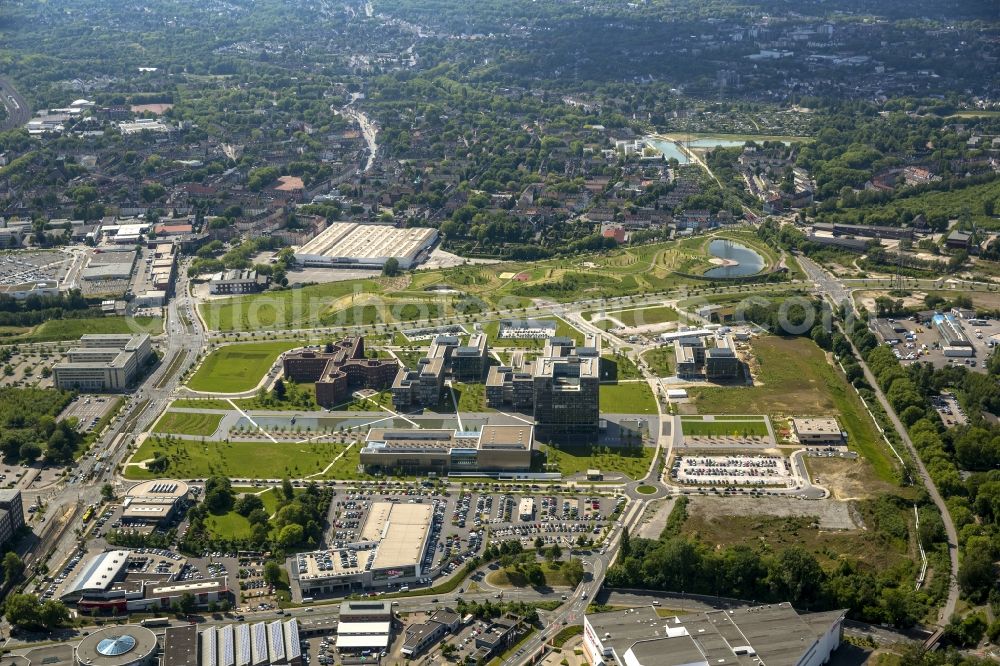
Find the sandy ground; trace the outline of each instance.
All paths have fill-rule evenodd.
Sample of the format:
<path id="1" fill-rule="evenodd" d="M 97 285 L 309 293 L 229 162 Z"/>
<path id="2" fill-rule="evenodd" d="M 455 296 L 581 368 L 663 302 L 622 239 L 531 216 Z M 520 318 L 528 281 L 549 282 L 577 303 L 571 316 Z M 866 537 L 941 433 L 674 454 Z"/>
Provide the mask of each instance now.
<path id="1" fill-rule="evenodd" d="M 666 498 L 652 502 L 645 512 L 641 523 L 638 530 L 637 536 L 641 538 L 652 539 L 658 539 L 666 525 L 670 514 L 672 512 L 675 501 L 673 498 Z"/>
<path id="2" fill-rule="evenodd" d="M 464 258 L 449 252 L 443 250 L 439 247 L 435 247 L 427 261 L 420 266 L 419 270 L 430 270 L 453 267 L 468 264 L 492 264 L 501 263 L 497 260 L 476 258 Z"/>
<path id="3" fill-rule="evenodd" d="M 883 492 L 891 492 L 894 487 L 875 476 L 870 467 L 862 458 L 855 459 L 806 457 L 805 461 L 811 477 L 814 482 L 830 490 L 832 497 L 836 500 L 866 499 Z"/>
<path id="4" fill-rule="evenodd" d="M 851 530 L 859 529 L 852 517 L 848 503 L 834 500 L 803 501 L 795 499 L 770 497 L 766 498 L 733 497 L 692 496 L 687 511 L 691 514 L 699 514 L 706 520 L 723 520 L 728 516 L 739 516 L 762 515 L 782 517 L 818 517 L 820 529 L 837 530 Z"/>

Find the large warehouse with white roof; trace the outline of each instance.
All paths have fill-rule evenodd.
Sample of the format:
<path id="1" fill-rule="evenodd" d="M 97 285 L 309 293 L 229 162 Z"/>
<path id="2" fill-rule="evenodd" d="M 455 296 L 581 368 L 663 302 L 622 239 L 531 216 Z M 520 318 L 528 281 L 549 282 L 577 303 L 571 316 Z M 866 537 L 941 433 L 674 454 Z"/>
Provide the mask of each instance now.
<path id="1" fill-rule="evenodd" d="M 349 222 L 334 222 L 295 252 L 295 261 L 304 266 L 340 268 L 362 268 L 381 269 L 388 259 L 395 258 L 402 269 L 408 269 L 419 263 L 423 254 L 433 246 L 438 236 L 437 230 L 432 228 L 398 228 L 387 225 L 374 225 Z"/>

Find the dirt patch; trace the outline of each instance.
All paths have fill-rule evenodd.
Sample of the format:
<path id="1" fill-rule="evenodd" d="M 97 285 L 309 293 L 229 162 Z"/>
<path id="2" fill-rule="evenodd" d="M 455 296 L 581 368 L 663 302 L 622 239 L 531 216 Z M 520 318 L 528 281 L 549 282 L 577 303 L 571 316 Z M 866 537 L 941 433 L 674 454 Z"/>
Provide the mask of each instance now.
<path id="1" fill-rule="evenodd" d="M 652 502 L 647 508 L 643 516 L 643 521 L 639 528 L 637 537 L 651 539 L 658 539 L 666 526 L 669 516 L 672 511 L 675 502 L 673 498 L 666 498 Z"/>
<path id="2" fill-rule="evenodd" d="M 898 493 L 900 489 L 878 478 L 870 465 L 862 458 L 853 459 L 839 458 L 821 458 L 806 456 L 805 463 L 813 482 L 828 489 L 834 499 L 839 501 L 866 499 L 885 493 Z"/>
<path id="3" fill-rule="evenodd" d="M 852 515 L 848 503 L 832 500 L 806 501 L 788 498 L 715 497 L 711 496 L 692 496 L 687 510 L 689 515 L 696 515 L 706 522 L 727 521 L 736 516 L 772 516 L 782 518 L 801 517 L 815 518 L 820 529 L 831 530 L 854 530 L 858 528 Z"/>

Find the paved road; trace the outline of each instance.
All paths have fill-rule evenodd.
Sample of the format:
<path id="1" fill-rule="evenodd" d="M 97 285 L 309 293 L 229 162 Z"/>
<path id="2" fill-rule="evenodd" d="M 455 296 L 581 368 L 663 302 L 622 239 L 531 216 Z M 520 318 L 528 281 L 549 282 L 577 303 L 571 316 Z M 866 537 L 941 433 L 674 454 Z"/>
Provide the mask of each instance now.
<path id="1" fill-rule="evenodd" d="M 958 536 L 948 507 L 929 474 L 905 428 L 892 406 L 879 386 L 876 379 L 852 341 L 851 347 L 861 366 L 866 380 L 873 389 L 877 399 L 888 416 L 902 441 L 908 450 L 923 484 L 942 516 L 947 536 L 950 565 L 949 588 L 948 597 L 938 616 L 938 624 L 945 625 L 954 613 L 959 597 L 957 578 L 959 565 L 958 558 Z M 800 263 L 806 273 L 816 284 L 818 289 L 827 297 L 838 303 L 852 302 L 849 291 L 834 277 L 817 264 L 805 257 L 799 257 Z"/>

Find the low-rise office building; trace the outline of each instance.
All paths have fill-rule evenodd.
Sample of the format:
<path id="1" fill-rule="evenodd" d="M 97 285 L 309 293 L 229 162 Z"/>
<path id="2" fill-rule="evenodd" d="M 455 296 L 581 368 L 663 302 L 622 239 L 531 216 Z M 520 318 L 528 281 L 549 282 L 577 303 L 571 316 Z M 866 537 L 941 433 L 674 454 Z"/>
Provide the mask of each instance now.
<path id="1" fill-rule="evenodd" d="M 480 331 L 470 336 L 467 344 L 462 344 L 461 336 L 441 334 L 434 337 L 426 356 L 419 360 L 416 368 L 400 368 L 392 384 L 393 403 L 395 407 L 436 406 L 439 402 L 445 379 L 448 374 L 455 379 L 465 381 L 481 381 L 488 363 L 487 336 Z"/>
<path id="2" fill-rule="evenodd" d="M 399 365 L 395 359 L 370 359 L 366 357 L 363 337 L 349 337 L 332 344 L 332 349 L 321 351 L 317 349 L 302 349 L 286 352 L 282 357 L 284 376 L 296 382 L 314 383 L 317 404 L 328 407 L 344 403 L 349 399 L 352 392 L 360 389 L 383 390 L 391 386 L 394 378 L 398 374 Z"/>
<path id="3" fill-rule="evenodd" d="M 390 602 L 356 601 L 346 601 L 341 604 L 340 610 L 336 646 L 341 653 L 357 653 L 367 651 L 381 652 L 387 649 L 392 640 L 395 620 Z"/>
<path id="4" fill-rule="evenodd" d="M 846 445 L 847 441 L 847 435 L 840 426 L 836 418 L 792 418 L 791 423 L 793 432 L 802 445 L 823 446 Z"/>
<path id="5" fill-rule="evenodd" d="M 88 334 L 81 337 L 79 345 L 69 350 L 67 361 L 56 364 L 53 368 L 55 386 L 61 389 L 97 392 L 115 392 L 125 390 L 141 375 L 152 355 L 150 336 L 146 334 L 139 335 L 117 334 Z"/>
<path id="6" fill-rule="evenodd" d="M 449 609 L 437 609 L 426 622 L 411 625 L 405 630 L 403 643 L 401 651 L 404 656 L 412 658 L 437 644 L 445 636 L 456 631 L 461 625 L 461 616 Z"/>
<path id="7" fill-rule="evenodd" d="M 232 269 L 213 275 L 209 282 L 209 293 L 215 295 L 243 294 L 260 292 L 267 288 L 270 278 L 259 273 L 254 269 Z"/>
<path id="8" fill-rule="evenodd" d="M 158 479 L 139 483 L 128 490 L 123 501 L 122 524 L 157 525 L 168 522 L 178 515 L 188 498 L 189 486 L 185 481 Z"/>
<path id="9" fill-rule="evenodd" d="M 463 432 L 452 430 L 414 429 L 371 429 L 365 446 L 360 453 L 361 463 L 367 471 L 404 471 L 408 473 L 434 473 L 442 475 L 459 473 L 496 474 L 507 472 L 525 472 L 530 470 L 535 428 L 529 425 L 486 425 L 478 432 Z"/>

